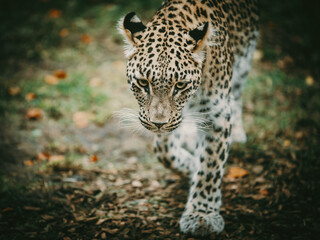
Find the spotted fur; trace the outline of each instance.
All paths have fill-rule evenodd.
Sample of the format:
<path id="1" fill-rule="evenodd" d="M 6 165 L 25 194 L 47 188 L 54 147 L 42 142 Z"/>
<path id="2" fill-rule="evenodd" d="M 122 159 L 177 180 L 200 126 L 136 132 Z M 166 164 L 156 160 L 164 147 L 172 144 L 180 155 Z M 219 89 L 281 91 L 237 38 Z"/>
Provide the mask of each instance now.
<path id="1" fill-rule="evenodd" d="M 127 43 L 125 52 L 128 59 L 127 68 L 128 83 L 140 106 L 139 117 L 141 124 L 149 130 L 155 133 L 154 150 L 157 157 L 165 166 L 190 177 L 191 183 L 188 200 L 183 214 L 180 221 L 180 228 L 182 232 L 202 236 L 212 233 L 220 233 L 224 227 L 224 221 L 220 214 L 221 198 L 221 183 L 230 146 L 232 140 L 245 142 L 246 136 L 242 126 L 241 115 L 241 93 L 251 65 L 251 60 L 258 34 L 258 13 L 256 0 L 166 0 L 148 24 L 144 25 L 134 13 L 130 13 L 123 18 L 120 23 L 120 29 L 125 37 Z"/>

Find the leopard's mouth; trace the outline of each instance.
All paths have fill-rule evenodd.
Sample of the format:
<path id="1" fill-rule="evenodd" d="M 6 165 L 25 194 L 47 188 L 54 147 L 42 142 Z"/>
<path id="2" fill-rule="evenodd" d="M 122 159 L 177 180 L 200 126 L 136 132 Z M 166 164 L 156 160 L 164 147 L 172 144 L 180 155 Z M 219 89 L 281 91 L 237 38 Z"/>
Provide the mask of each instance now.
<path id="1" fill-rule="evenodd" d="M 143 127 L 144 127 L 148 130 L 154 133 L 158 134 L 165 133 L 169 133 L 173 131 L 179 127 L 182 121 L 182 118 L 178 118 L 180 119 L 174 121 L 174 122 L 169 121 L 169 122 L 160 126 L 148 121 L 146 121 L 140 117 L 139 118 L 139 119 Z"/>

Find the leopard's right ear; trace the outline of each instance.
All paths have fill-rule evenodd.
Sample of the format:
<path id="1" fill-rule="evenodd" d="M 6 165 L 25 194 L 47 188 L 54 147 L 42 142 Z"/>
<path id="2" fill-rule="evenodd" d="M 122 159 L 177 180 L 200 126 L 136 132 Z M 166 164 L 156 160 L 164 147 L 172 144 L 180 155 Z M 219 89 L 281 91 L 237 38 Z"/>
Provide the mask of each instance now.
<path id="1" fill-rule="evenodd" d="M 139 41 L 140 37 L 141 37 L 138 33 L 144 30 L 146 27 L 142 22 L 137 16 L 134 11 L 130 13 L 128 13 L 125 17 L 120 20 L 119 25 L 120 25 L 119 28 L 120 31 L 127 41 L 129 43 L 135 46 Z"/>

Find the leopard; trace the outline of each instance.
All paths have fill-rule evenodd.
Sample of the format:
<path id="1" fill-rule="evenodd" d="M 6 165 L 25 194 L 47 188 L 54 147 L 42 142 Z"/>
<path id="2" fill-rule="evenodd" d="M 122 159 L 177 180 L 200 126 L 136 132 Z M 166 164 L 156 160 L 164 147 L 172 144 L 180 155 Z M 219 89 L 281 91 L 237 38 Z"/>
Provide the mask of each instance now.
<path id="1" fill-rule="evenodd" d="M 217 235 L 223 231 L 225 223 L 220 211 L 222 203 L 221 185 L 230 148 L 233 142 L 245 142 L 246 138 L 242 118 L 242 93 L 251 65 L 259 34 L 259 9 L 257 0 L 165 0 L 159 9 L 147 24 L 143 23 L 135 12 L 130 12 L 119 21 L 119 29 L 124 38 L 124 52 L 126 59 L 126 74 L 129 87 L 137 101 L 139 109 L 136 117 L 143 127 L 154 135 L 153 151 L 156 157 L 165 167 L 190 179 L 190 186 L 188 198 L 182 215 L 179 222 L 180 232 L 196 236 Z"/>

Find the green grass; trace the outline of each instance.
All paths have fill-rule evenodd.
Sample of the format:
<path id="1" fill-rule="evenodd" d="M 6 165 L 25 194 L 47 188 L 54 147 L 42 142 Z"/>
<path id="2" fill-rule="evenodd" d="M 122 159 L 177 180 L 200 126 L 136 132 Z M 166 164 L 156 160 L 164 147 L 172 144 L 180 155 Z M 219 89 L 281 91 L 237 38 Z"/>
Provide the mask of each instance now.
<path id="1" fill-rule="evenodd" d="M 21 91 L 18 96 L 8 96 L 8 86 L 4 86 L 2 87 L 0 103 L 1 103 L 2 115 L 21 114 L 25 109 L 33 107 L 40 108 L 53 119 L 59 119 L 63 116 L 70 118 L 70 114 L 80 111 L 96 112 L 103 111 L 103 106 L 108 100 L 108 96 L 100 91 L 96 88 L 90 87 L 89 82 L 89 78 L 79 72 L 71 72 L 66 79 L 60 80 L 57 85 L 48 85 L 44 80 L 44 75 L 36 77 L 36 79 L 29 79 L 24 81 L 19 84 Z M 28 93 L 36 93 L 36 98 L 32 101 L 28 102 L 23 97 Z"/>

